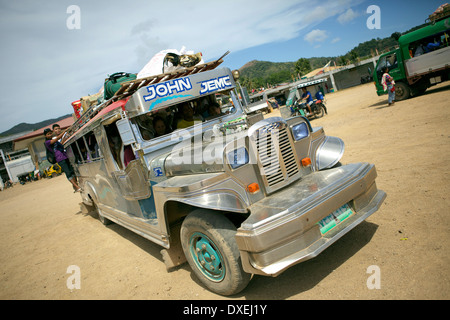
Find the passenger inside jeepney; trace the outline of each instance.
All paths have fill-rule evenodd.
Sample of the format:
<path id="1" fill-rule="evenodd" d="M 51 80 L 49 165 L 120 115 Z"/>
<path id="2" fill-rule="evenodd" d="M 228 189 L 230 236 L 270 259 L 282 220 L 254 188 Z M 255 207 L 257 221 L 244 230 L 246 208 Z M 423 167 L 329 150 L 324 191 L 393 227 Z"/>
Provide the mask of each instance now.
<path id="1" fill-rule="evenodd" d="M 153 138 L 154 136 L 153 128 L 151 119 L 149 115 L 145 114 L 145 115 L 138 116 L 136 119 L 136 122 L 140 131 L 141 135 L 144 140 L 149 140 Z"/>
<path id="2" fill-rule="evenodd" d="M 132 149 L 130 145 L 123 146 L 123 144 L 116 126 L 114 124 L 104 128 L 106 129 L 108 142 L 112 156 L 121 171 L 128 166 L 129 162 L 135 159 L 135 156 Z"/>
<path id="3" fill-rule="evenodd" d="M 215 102 L 212 102 L 208 107 L 208 116 L 206 119 L 206 120 L 210 120 L 218 117 L 223 115 L 219 104 Z"/>
<path id="4" fill-rule="evenodd" d="M 158 115 L 153 118 L 153 128 L 155 132 L 155 137 L 157 137 L 170 133 L 170 130 L 166 124 L 165 120 L 160 116 Z"/>
<path id="5" fill-rule="evenodd" d="M 132 120 L 137 125 L 143 139 L 146 140 L 150 140 L 170 133 L 174 130 L 188 128 L 198 123 L 211 120 L 234 111 L 232 110 L 227 110 L 226 112 L 222 112 L 222 108 L 213 94 L 209 96 L 205 96 L 195 100 L 179 103 L 154 112 L 150 112 L 136 117 Z M 232 102 L 230 98 L 229 108 L 232 106 Z M 226 101 L 228 102 L 228 97 Z"/>
<path id="6" fill-rule="evenodd" d="M 182 118 L 178 120 L 176 127 L 178 129 L 187 128 L 192 126 L 203 121 L 203 119 L 199 114 L 195 114 L 193 109 L 189 102 L 184 102 L 178 108 L 181 117 Z"/>

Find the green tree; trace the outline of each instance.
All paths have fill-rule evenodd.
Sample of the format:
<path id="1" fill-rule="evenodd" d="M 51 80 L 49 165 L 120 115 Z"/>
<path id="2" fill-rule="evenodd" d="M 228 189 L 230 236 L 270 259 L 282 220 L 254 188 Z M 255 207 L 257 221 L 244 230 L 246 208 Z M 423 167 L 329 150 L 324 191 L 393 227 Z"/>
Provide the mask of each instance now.
<path id="1" fill-rule="evenodd" d="M 342 66 L 343 66 L 347 65 L 348 61 L 349 61 L 346 55 L 342 55 L 344 56 L 340 56 L 338 60 L 338 64 Z"/>
<path id="2" fill-rule="evenodd" d="M 355 49 L 354 49 L 349 52 L 349 60 L 353 63 L 359 62 L 358 61 L 359 55 Z"/>
<path id="3" fill-rule="evenodd" d="M 302 76 L 308 73 L 312 70 L 311 67 L 309 60 L 305 58 L 299 58 L 295 64 L 295 71 L 301 76 Z"/>

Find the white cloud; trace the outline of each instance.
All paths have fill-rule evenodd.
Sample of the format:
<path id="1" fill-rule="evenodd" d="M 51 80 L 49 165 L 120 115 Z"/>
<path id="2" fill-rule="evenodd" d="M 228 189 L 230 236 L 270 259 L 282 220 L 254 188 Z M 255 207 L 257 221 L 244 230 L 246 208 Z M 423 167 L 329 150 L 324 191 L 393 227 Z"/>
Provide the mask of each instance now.
<path id="1" fill-rule="evenodd" d="M 349 9 L 342 14 L 338 16 L 337 21 L 338 19 L 339 23 L 344 24 L 349 22 L 359 16 L 359 14 L 351 9 L 350 7 Z"/>
<path id="2" fill-rule="evenodd" d="M 313 30 L 304 36 L 304 40 L 305 40 L 311 43 L 311 44 L 317 42 L 322 42 L 326 39 L 328 38 L 327 32 L 325 30 L 315 29 Z"/>
<path id="3" fill-rule="evenodd" d="M 340 41 L 342 39 L 339 37 L 335 37 L 337 38 L 332 39 L 331 43 L 336 43 Z"/>

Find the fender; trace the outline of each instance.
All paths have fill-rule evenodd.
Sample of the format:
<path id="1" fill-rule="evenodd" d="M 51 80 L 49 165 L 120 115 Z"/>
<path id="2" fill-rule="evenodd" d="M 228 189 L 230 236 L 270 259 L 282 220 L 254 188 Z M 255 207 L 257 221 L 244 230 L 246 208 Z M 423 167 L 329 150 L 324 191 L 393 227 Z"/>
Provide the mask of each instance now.
<path id="1" fill-rule="evenodd" d="M 83 186 L 82 198 L 82 202 L 87 205 L 92 206 L 94 205 L 94 202 L 96 202 L 98 198 L 96 190 L 94 186 L 90 182 L 86 182 Z"/>
<path id="2" fill-rule="evenodd" d="M 344 152 L 345 146 L 343 141 L 339 138 L 330 136 L 326 136 L 324 140 L 321 144 L 317 149 L 316 154 L 316 168 L 319 170 L 327 169 L 332 167 L 338 163 L 342 157 Z"/>
<path id="3" fill-rule="evenodd" d="M 175 201 L 191 205 L 200 208 L 219 210 L 224 210 L 232 212 L 246 213 L 250 203 L 244 188 L 224 173 L 209 173 L 211 174 L 192 175 L 188 177 L 189 181 L 176 177 L 171 178 L 155 185 L 154 190 L 156 208 L 158 212 L 164 212 L 164 204 L 168 201 Z"/>
<path id="4" fill-rule="evenodd" d="M 215 193 L 211 193 L 198 195 L 198 196 L 182 198 L 178 197 L 170 197 L 166 200 L 171 201 L 175 201 L 190 205 L 196 207 L 200 208 L 209 209 L 232 212 L 243 213 L 248 213 L 247 208 L 242 198 L 231 190 L 219 190 Z M 217 206 L 217 203 L 221 203 L 221 206 Z"/>

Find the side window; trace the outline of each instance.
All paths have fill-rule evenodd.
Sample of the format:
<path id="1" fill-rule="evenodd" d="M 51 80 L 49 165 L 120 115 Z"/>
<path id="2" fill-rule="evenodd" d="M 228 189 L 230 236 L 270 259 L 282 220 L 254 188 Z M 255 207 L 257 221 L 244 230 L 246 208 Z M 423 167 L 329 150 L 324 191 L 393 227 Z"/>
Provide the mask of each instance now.
<path id="1" fill-rule="evenodd" d="M 81 154 L 83 161 L 89 161 L 90 159 L 86 143 L 84 137 L 79 139 L 76 142 L 80 151 L 81 151 Z"/>
<path id="2" fill-rule="evenodd" d="M 78 144 L 76 140 L 75 142 L 70 145 L 67 151 L 68 153 L 69 158 L 73 158 L 73 160 L 74 162 L 79 164 L 83 162 L 82 154 L 78 146 Z"/>
<path id="3" fill-rule="evenodd" d="M 109 149 L 112 157 L 120 170 L 124 170 L 128 165 L 131 161 L 137 159 L 130 145 L 124 146 L 118 130 L 115 122 L 111 124 L 106 126 L 105 125 L 105 130 L 108 142 Z"/>
<path id="4" fill-rule="evenodd" d="M 410 44 L 409 47 L 410 57 L 417 57 L 424 54 L 437 50 L 448 45 L 448 36 L 446 32 L 441 32 L 429 37 L 425 38 L 421 40 Z"/>
<path id="5" fill-rule="evenodd" d="M 85 137 L 85 141 L 87 145 L 88 156 L 90 159 L 91 160 L 95 160 L 101 157 L 101 153 L 95 136 L 93 132 L 89 132 Z"/>
<path id="6" fill-rule="evenodd" d="M 378 62 L 377 69 L 377 78 L 380 83 L 385 67 L 386 69 L 386 56 L 382 56 L 379 60 Z"/>
<path id="7" fill-rule="evenodd" d="M 394 69 L 398 67 L 398 63 L 397 60 L 396 55 L 395 53 L 388 56 L 386 56 L 386 65 L 389 69 L 390 70 Z"/>
<path id="8" fill-rule="evenodd" d="M 381 80 L 381 79 L 386 67 L 390 70 L 392 70 L 398 67 L 398 63 L 397 61 L 396 54 L 394 53 L 389 55 L 381 57 L 379 60 L 377 67 L 377 77 L 380 82 Z"/>
<path id="9" fill-rule="evenodd" d="M 67 151 L 70 158 L 76 163 L 84 163 L 93 161 L 100 158 L 102 156 L 99 149 L 97 141 L 93 132 L 90 132 L 84 136 L 80 138 L 70 145 Z"/>

